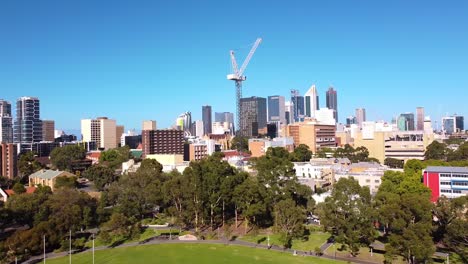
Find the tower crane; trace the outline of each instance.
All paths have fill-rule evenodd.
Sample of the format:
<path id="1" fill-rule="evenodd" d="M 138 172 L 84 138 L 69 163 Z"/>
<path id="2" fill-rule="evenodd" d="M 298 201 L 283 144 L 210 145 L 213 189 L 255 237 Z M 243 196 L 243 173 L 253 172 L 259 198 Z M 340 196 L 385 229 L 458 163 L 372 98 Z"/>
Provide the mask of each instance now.
<path id="1" fill-rule="evenodd" d="M 237 121 L 236 125 L 238 130 L 240 131 L 241 117 L 241 109 L 240 100 L 242 96 L 242 82 L 246 80 L 246 78 L 243 74 L 248 64 L 256 50 L 262 40 L 261 38 L 257 38 L 245 60 L 239 70 L 238 67 L 235 56 L 233 50 L 230 51 L 230 55 L 232 68 L 232 74 L 228 74 L 227 77 L 228 80 L 232 80 L 235 82 L 236 92 L 236 115 Z"/>

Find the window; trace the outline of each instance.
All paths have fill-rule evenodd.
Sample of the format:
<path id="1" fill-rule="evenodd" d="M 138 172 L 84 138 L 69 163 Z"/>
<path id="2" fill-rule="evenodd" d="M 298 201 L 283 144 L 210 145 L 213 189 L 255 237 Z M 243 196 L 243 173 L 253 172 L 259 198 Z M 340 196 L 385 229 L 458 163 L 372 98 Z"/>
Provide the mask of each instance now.
<path id="1" fill-rule="evenodd" d="M 366 183 L 370 183 L 372 181 L 370 179 L 366 179 Z"/>
<path id="2" fill-rule="evenodd" d="M 374 183 L 380 183 L 380 180 L 375 180 Z"/>
<path id="3" fill-rule="evenodd" d="M 452 191 L 450 190 L 445 189 L 441 189 L 441 193 L 452 193 Z"/>
<path id="4" fill-rule="evenodd" d="M 442 185 L 451 185 L 451 182 L 444 181 L 439 183 Z"/>

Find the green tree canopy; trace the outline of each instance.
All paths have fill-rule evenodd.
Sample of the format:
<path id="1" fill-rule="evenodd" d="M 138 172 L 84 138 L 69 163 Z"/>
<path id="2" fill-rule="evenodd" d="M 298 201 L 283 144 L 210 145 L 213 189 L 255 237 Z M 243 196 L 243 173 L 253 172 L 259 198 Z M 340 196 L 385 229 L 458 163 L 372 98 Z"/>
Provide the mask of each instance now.
<path id="1" fill-rule="evenodd" d="M 361 187 L 356 179 L 350 178 L 342 178 L 336 183 L 331 195 L 326 199 L 324 203 L 319 204 L 319 213 L 321 221 L 326 229 L 334 232 L 337 242 L 341 243 L 347 247 L 351 254 L 355 255 L 359 252 L 359 248 L 363 245 L 368 245 L 374 240 L 375 234 L 372 221 L 371 194 L 368 187 Z"/>
<path id="2" fill-rule="evenodd" d="M 248 152 L 249 150 L 248 141 L 248 137 L 236 136 L 231 140 L 230 144 L 230 148 L 233 150 L 238 150 L 244 152 Z"/>
<path id="3" fill-rule="evenodd" d="M 82 146 L 76 145 L 65 145 L 67 146 L 55 148 L 51 153 L 50 157 L 52 165 L 56 168 L 60 170 L 65 170 L 71 172 L 73 172 L 72 166 L 74 161 L 83 160 L 86 156 L 86 150 Z"/>
<path id="4" fill-rule="evenodd" d="M 428 160 L 432 159 L 437 160 L 446 160 L 447 156 L 446 156 L 448 152 L 447 145 L 443 143 L 441 143 L 437 141 L 433 141 L 430 145 L 427 146 L 425 153 L 425 159 Z"/>
<path id="5" fill-rule="evenodd" d="M 78 185 L 76 176 L 71 176 L 73 177 L 58 177 L 56 180 L 56 182 L 54 187 L 57 189 L 62 188 L 76 188 Z"/>
<path id="6" fill-rule="evenodd" d="M 42 167 L 40 163 L 35 160 L 35 154 L 32 152 L 27 152 L 25 153 L 20 155 L 18 163 L 18 169 L 22 176 L 28 176 L 41 169 Z"/>
<path id="7" fill-rule="evenodd" d="M 107 167 L 100 165 L 94 165 L 89 168 L 83 173 L 83 177 L 88 179 L 93 182 L 97 190 L 101 191 L 105 189 L 108 185 L 116 181 L 117 181 L 118 177 L 115 173 L 115 171 Z"/>
<path id="8" fill-rule="evenodd" d="M 101 152 L 101 155 L 99 160 L 100 164 L 104 165 L 114 170 L 121 168 L 123 162 L 124 162 L 128 161 L 131 157 L 130 148 L 127 146 L 123 146 L 125 147 L 121 147 Z"/>
<path id="9" fill-rule="evenodd" d="M 307 145 L 303 144 L 301 144 L 295 148 L 293 153 L 291 153 L 291 161 L 296 162 L 304 162 L 309 161 L 312 157 L 312 152 Z"/>

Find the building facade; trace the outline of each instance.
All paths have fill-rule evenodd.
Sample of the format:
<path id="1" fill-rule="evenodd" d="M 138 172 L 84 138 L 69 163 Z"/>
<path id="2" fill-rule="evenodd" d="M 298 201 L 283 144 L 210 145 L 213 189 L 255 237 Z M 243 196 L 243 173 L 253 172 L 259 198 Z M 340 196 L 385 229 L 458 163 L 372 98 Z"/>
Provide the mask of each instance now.
<path id="1" fill-rule="evenodd" d="M 362 127 L 362 123 L 366 121 L 366 112 L 364 108 L 357 108 L 355 111 L 356 123 L 360 129 Z"/>
<path id="2" fill-rule="evenodd" d="M 412 113 L 403 113 L 402 115 L 401 113 L 397 120 L 397 124 L 399 131 L 414 131 L 415 129 L 414 124 L 415 126 L 414 114 Z"/>
<path id="3" fill-rule="evenodd" d="M 285 98 L 282 96 L 277 95 L 273 96 L 269 96 L 268 99 L 268 122 L 279 122 L 282 124 L 286 124 L 285 105 Z"/>
<path id="4" fill-rule="evenodd" d="M 17 100 L 16 116 L 14 126 L 14 143 L 26 143 L 39 142 L 43 140 L 42 131 L 42 122 L 40 118 L 40 102 L 38 98 L 34 97 L 22 97 Z"/>
<path id="5" fill-rule="evenodd" d="M 120 141 L 120 137 L 117 138 L 117 130 L 116 121 L 109 119 L 106 117 L 99 117 L 96 119 L 85 119 L 81 120 L 81 124 L 82 142 L 96 142 L 98 148 L 103 149 L 109 149 L 116 148 Z M 123 132 L 123 128 L 121 131 Z"/>
<path id="6" fill-rule="evenodd" d="M 0 143 L 13 143 L 13 121 L 10 102 L 0 99 Z"/>
<path id="7" fill-rule="evenodd" d="M 204 105 L 206 106 L 202 106 L 202 119 L 204 127 L 204 134 L 207 135 L 211 134 L 212 132 L 212 109 L 210 105 Z"/>
<path id="8" fill-rule="evenodd" d="M 6 177 L 10 179 L 12 179 L 18 176 L 18 168 L 17 163 L 18 159 L 17 154 L 18 153 L 17 149 L 17 145 L 12 143 L 1 143 L 0 146 L 0 176 Z"/>
<path id="9" fill-rule="evenodd" d="M 291 104 L 292 110 L 293 122 L 297 122 L 302 121 L 305 116 L 305 114 L 304 97 L 300 95 L 299 91 L 297 90 L 291 90 L 291 100 L 292 106 Z"/>
<path id="10" fill-rule="evenodd" d="M 299 144 L 304 144 L 308 146 L 313 153 L 316 153 L 319 148 L 326 147 L 335 147 L 336 145 L 335 137 L 336 127 L 335 125 L 326 125 L 304 122 L 299 123 L 291 124 L 286 127 L 286 136 L 293 138 L 295 147 L 301 145 Z"/>
<path id="11" fill-rule="evenodd" d="M 424 108 L 422 107 L 417 107 L 416 110 L 416 130 L 418 130 L 420 131 L 424 130 L 424 125 L 425 115 Z"/>
<path id="12" fill-rule="evenodd" d="M 464 130 L 464 117 L 462 116 L 458 116 L 454 115 L 454 116 L 443 117 L 442 120 L 443 132 L 449 135 L 460 132 Z"/>
<path id="13" fill-rule="evenodd" d="M 316 86 L 312 85 L 306 93 L 305 96 L 305 116 L 308 117 L 315 117 L 315 111 L 320 109 L 319 108 L 319 97 L 317 93 Z"/>
<path id="14" fill-rule="evenodd" d="M 337 96 L 337 91 L 332 87 L 330 87 L 326 93 L 326 107 L 334 110 L 334 117 L 336 122 L 338 123 L 338 115 Z"/>
<path id="15" fill-rule="evenodd" d="M 157 125 L 155 120 L 146 120 L 142 122 L 142 130 L 155 130 L 157 129 Z"/>
<path id="16" fill-rule="evenodd" d="M 259 97 L 255 97 L 243 98 L 240 99 L 241 109 L 241 123 L 240 132 L 242 136 L 251 137 L 258 136 L 260 130 L 266 130 L 267 121 L 266 108 L 266 98 Z"/>
<path id="17" fill-rule="evenodd" d="M 53 142 L 55 139 L 55 122 L 52 120 L 42 120 L 42 127 L 43 141 Z"/>
<path id="18" fill-rule="evenodd" d="M 464 167 L 449 167 L 433 166 L 429 166 L 422 172 L 423 176 L 423 182 L 429 189 L 430 187 L 432 193 L 431 198 L 431 202 L 436 202 L 440 196 L 445 196 L 450 199 L 456 198 L 468 195 L 468 168 Z"/>
<path id="19" fill-rule="evenodd" d="M 142 146 L 143 156 L 146 157 L 147 155 L 158 154 L 177 154 L 184 155 L 184 132 L 177 130 L 142 130 Z"/>

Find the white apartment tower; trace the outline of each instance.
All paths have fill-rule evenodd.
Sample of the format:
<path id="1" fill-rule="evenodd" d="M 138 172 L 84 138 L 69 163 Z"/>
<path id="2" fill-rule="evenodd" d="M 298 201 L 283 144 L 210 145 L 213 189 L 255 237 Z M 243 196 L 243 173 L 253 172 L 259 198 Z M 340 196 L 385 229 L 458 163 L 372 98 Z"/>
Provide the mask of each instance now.
<path id="1" fill-rule="evenodd" d="M 97 148 L 108 149 L 117 148 L 116 121 L 109 119 L 106 117 L 99 117 L 96 119 L 81 119 L 81 124 L 82 142 L 96 142 Z"/>

